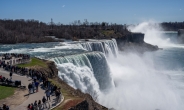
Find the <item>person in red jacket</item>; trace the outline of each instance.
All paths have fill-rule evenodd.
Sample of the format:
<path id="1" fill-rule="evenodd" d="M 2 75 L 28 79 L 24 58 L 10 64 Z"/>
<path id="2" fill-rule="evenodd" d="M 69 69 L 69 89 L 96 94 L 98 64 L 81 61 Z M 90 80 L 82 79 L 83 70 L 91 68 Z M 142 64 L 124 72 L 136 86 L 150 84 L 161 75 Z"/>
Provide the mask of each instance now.
<path id="1" fill-rule="evenodd" d="M 0 81 L 2 79 L 2 75 L 0 75 Z"/>

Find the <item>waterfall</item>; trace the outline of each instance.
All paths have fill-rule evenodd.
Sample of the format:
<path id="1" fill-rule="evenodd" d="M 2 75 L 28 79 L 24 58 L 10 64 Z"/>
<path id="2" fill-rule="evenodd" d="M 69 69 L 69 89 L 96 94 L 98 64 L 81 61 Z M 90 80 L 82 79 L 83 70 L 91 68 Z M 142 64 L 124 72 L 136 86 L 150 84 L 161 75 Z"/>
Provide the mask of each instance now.
<path id="1" fill-rule="evenodd" d="M 84 42 L 80 43 L 83 48 L 89 51 L 99 51 L 104 53 L 108 56 L 117 56 L 118 52 L 118 50 L 117 43 L 115 39 L 111 39 L 113 40 L 102 40 L 94 41 Z"/>
<path id="2" fill-rule="evenodd" d="M 104 54 L 100 52 L 87 52 L 89 53 L 84 53 L 80 54 L 70 55 L 62 57 L 57 57 L 52 59 L 57 65 L 57 66 L 59 70 L 59 77 L 73 87 L 81 90 L 84 92 L 95 91 L 102 90 L 102 91 L 114 86 L 112 78 L 110 72 L 109 66 L 108 66 L 106 58 Z"/>

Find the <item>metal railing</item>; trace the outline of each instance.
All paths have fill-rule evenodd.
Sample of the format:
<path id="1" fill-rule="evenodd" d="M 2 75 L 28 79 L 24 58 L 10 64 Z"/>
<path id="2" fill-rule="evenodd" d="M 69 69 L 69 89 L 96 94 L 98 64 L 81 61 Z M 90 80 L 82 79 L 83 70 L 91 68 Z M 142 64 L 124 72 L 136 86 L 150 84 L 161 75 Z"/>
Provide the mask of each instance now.
<path id="1" fill-rule="evenodd" d="M 34 110 L 46 110 L 44 109 L 51 110 L 52 109 L 59 104 L 60 104 L 61 100 L 63 97 L 64 96 L 59 96 L 58 100 L 57 98 L 55 98 L 55 102 L 58 102 L 53 105 L 55 106 L 50 105 L 50 103 L 51 102 L 47 101 L 46 102 L 36 106 L 34 106 Z M 46 109 L 46 107 L 47 107 L 47 108 Z"/>

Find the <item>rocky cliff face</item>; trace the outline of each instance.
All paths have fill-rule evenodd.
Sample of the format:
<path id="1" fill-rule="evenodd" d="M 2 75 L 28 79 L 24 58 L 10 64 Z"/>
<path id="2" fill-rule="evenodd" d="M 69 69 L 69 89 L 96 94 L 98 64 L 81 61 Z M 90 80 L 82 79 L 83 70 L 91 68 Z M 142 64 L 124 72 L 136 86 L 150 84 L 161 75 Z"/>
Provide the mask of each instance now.
<path id="1" fill-rule="evenodd" d="M 58 70 L 54 62 L 52 61 L 51 61 L 40 59 L 41 60 L 46 63 L 47 67 L 41 67 L 36 65 L 31 67 L 28 68 L 30 68 L 45 74 L 46 75 L 50 78 L 54 78 L 58 76 Z"/>
<path id="2" fill-rule="evenodd" d="M 153 51 L 158 50 L 158 46 L 156 46 L 149 44 L 145 42 L 144 41 L 144 34 L 142 33 L 130 33 L 122 37 L 116 38 L 116 39 L 118 46 L 119 50 L 123 51 L 127 50 L 129 51 L 133 51 L 142 52 L 140 53 L 147 51 Z"/>
<path id="3" fill-rule="evenodd" d="M 109 109 L 101 105 L 94 101 L 96 100 L 92 98 L 93 97 L 89 95 L 89 94 L 81 92 L 79 89 L 75 89 L 70 86 L 58 77 L 53 79 L 58 82 L 61 85 L 61 89 L 64 89 L 65 93 L 62 94 L 66 94 L 65 97 L 65 99 L 62 105 L 61 110 L 107 110 Z M 78 100 L 75 99 L 82 99 L 80 100 L 76 101 Z M 77 103 L 74 102 L 77 101 Z"/>
<path id="4" fill-rule="evenodd" d="M 67 110 L 109 110 L 105 107 L 101 106 L 98 105 L 100 104 L 94 103 L 93 104 L 94 101 L 87 99 L 84 100 L 72 107 Z"/>
<path id="5" fill-rule="evenodd" d="M 116 38 L 118 44 L 125 43 L 126 42 L 139 43 L 143 43 L 144 41 L 144 34 L 142 33 L 130 33 L 126 35 L 125 35 L 122 37 L 120 37 Z"/>
<path id="6" fill-rule="evenodd" d="M 89 94 L 86 94 L 77 89 L 77 90 L 73 88 L 66 83 L 58 77 L 58 70 L 54 62 L 53 61 L 43 60 L 41 60 L 47 64 L 47 67 L 43 67 L 37 66 L 29 67 L 43 73 L 49 77 L 49 79 L 50 79 L 55 82 L 56 85 L 61 88 L 62 94 L 63 94 L 65 98 L 65 99 L 61 106 L 57 109 L 63 108 L 60 110 L 69 110 L 67 109 L 74 110 L 92 110 L 108 110 L 107 108 L 101 105 L 96 102 L 95 101 Z M 79 103 L 74 103 L 72 102 L 72 104 L 68 101 L 77 101 Z M 80 99 L 81 100 L 76 100 L 76 99 Z"/>

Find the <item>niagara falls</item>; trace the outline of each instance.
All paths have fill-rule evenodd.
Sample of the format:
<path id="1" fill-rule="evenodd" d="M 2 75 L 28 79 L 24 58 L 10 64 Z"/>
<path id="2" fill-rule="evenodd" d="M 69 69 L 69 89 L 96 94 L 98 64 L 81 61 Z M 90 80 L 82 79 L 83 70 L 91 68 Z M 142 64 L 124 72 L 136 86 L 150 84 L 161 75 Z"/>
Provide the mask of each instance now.
<path id="1" fill-rule="evenodd" d="M 159 1 L 158 0 L 152 1 L 144 0 L 138 1 L 134 0 L 112 1 L 99 1 L 95 0 L 91 1 L 78 1 L 56 0 L 52 1 L 48 0 L 43 1 L 31 0 L 33 1 L 9 0 L 11 1 L 2 0 L 0 3 L 0 99 L 0 110 L 184 110 L 184 20 L 184 11 L 183 7 L 184 1 L 180 0 L 176 1 L 167 0 Z"/>

